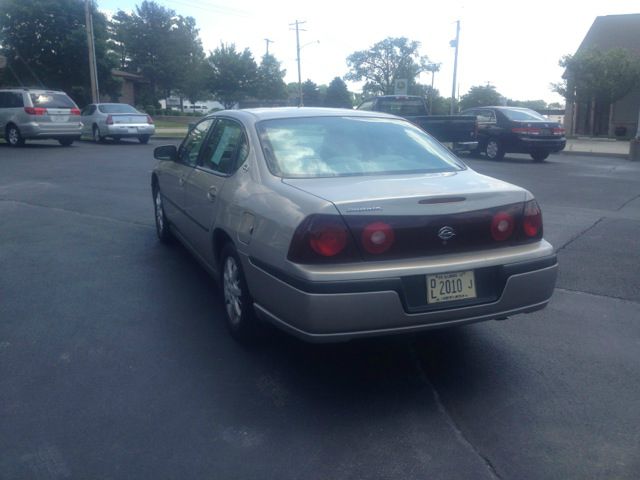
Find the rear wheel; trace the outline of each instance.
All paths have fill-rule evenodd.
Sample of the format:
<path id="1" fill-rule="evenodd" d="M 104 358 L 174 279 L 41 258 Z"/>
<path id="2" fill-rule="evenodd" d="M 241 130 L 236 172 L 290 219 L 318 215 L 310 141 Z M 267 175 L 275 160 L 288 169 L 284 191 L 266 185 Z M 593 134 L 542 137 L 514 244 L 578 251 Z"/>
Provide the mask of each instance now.
<path id="1" fill-rule="evenodd" d="M 7 127 L 5 134 L 5 138 L 8 144 L 13 147 L 19 147 L 24 146 L 25 140 L 22 136 L 17 126 L 12 124 Z"/>
<path id="2" fill-rule="evenodd" d="M 548 158 L 549 154 L 549 152 L 532 152 L 530 155 L 535 162 L 542 162 Z"/>
<path id="3" fill-rule="evenodd" d="M 138 137 L 139 142 L 142 144 L 146 144 L 149 142 L 150 136 L 151 135 L 142 135 Z"/>
<path id="4" fill-rule="evenodd" d="M 104 137 L 101 134 L 98 126 L 94 124 L 93 129 L 93 138 L 94 142 L 98 143 L 102 143 L 104 141 Z"/>
<path id="5" fill-rule="evenodd" d="M 259 334 L 259 322 L 254 312 L 253 301 L 249 292 L 240 260 L 235 247 L 229 242 L 223 248 L 221 254 L 221 279 L 220 283 L 222 287 L 226 316 L 226 324 L 232 336 L 240 343 L 249 344 L 255 341 Z"/>
<path id="6" fill-rule="evenodd" d="M 74 140 L 73 138 L 62 138 L 57 140 L 62 146 L 69 146 L 73 144 Z"/>
<path id="7" fill-rule="evenodd" d="M 500 160 L 504 157 L 505 153 L 503 148 L 500 142 L 496 139 L 490 138 L 487 142 L 485 149 L 485 153 L 488 159 L 495 160 Z"/>

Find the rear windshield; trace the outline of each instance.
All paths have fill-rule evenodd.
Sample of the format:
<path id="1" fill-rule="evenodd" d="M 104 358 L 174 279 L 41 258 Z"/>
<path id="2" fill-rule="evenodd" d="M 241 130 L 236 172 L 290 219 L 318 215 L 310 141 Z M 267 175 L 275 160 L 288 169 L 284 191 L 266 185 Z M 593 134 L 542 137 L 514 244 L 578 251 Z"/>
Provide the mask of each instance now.
<path id="1" fill-rule="evenodd" d="M 379 111 L 400 116 L 412 116 L 425 115 L 427 114 L 424 102 L 420 99 L 412 99 L 408 98 L 404 99 L 382 98 L 378 100 L 376 111 Z"/>
<path id="2" fill-rule="evenodd" d="M 133 107 L 127 104 L 103 104 L 98 106 L 99 111 L 106 114 L 128 113 L 132 113 L 136 114 L 140 113 Z"/>
<path id="3" fill-rule="evenodd" d="M 288 178 L 305 178 L 386 174 L 403 174 L 459 171 L 465 168 L 463 163 L 431 137 L 407 121 L 378 118 L 348 117 L 315 117 L 266 120 L 257 124 L 264 153 L 273 174 Z"/>
<path id="4" fill-rule="evenodd" d="M 548 121 L 550 120 L 538 113 L 533 110 L 527 109 L 522 109 L 518 110 L 501 110 L 506 115 L 508 119 L 516 121 Z"/>
<path id="5" fill-rule="evenodd" d="M 76 106 L 72 100 L 65 94 L 61 93 L 31 93 L 30 96 L 34 107 L 53 108 L 68 108 L 66 109 L 76 108 Z"/>

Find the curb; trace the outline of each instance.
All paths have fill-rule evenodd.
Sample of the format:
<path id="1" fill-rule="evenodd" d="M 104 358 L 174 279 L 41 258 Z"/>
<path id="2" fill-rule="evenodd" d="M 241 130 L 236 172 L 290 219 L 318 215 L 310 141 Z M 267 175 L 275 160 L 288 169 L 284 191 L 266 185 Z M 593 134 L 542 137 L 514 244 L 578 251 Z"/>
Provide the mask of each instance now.
<path id="1" fill-rule="evenodd" d="M 627 154 L 618 153 L 598 152 L 591 152 L 587 151 L 583 152 L 579 151 L 563 151 L 557 153 L 569 156 L 578 156 L 601 157 L 611 157 L 615 158 L 628 159 L 629 155 Z"/>

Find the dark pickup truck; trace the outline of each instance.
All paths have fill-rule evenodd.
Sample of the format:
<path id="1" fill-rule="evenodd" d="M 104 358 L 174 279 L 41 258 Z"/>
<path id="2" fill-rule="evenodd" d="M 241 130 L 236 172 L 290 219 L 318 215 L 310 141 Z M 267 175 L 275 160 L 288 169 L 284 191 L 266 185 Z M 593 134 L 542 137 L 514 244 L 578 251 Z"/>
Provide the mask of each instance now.
<path id="1" fill-rule="evenodd" d="M 451 144 L 451 148 L 456 152 L 474 151 L 478 147 L 477 136 L 477 120 L 475 116 L 469 115 L 429 115 L 425 100 L 418 96 L 406 96 L 386 95 L 372 98 L 362 103 L 357 109 L 361 110 L 378 111 L 395 115 L 402 117 L 417 125 L 442 143 Z"/>

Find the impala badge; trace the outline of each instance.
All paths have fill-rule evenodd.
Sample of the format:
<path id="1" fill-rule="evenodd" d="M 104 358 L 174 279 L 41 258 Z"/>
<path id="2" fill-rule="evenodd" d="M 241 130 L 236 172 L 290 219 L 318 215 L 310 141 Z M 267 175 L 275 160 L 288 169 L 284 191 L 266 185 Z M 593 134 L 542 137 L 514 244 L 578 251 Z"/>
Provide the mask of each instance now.
<path id="1" fill-rule="evenodd" d="M 453 228 L 449 226 L 443 226 L 438 232 L 438 237 L 443 241 L 443 245 L 446 245 L 447 241 L 454 237 L 456 234 Z"/>

